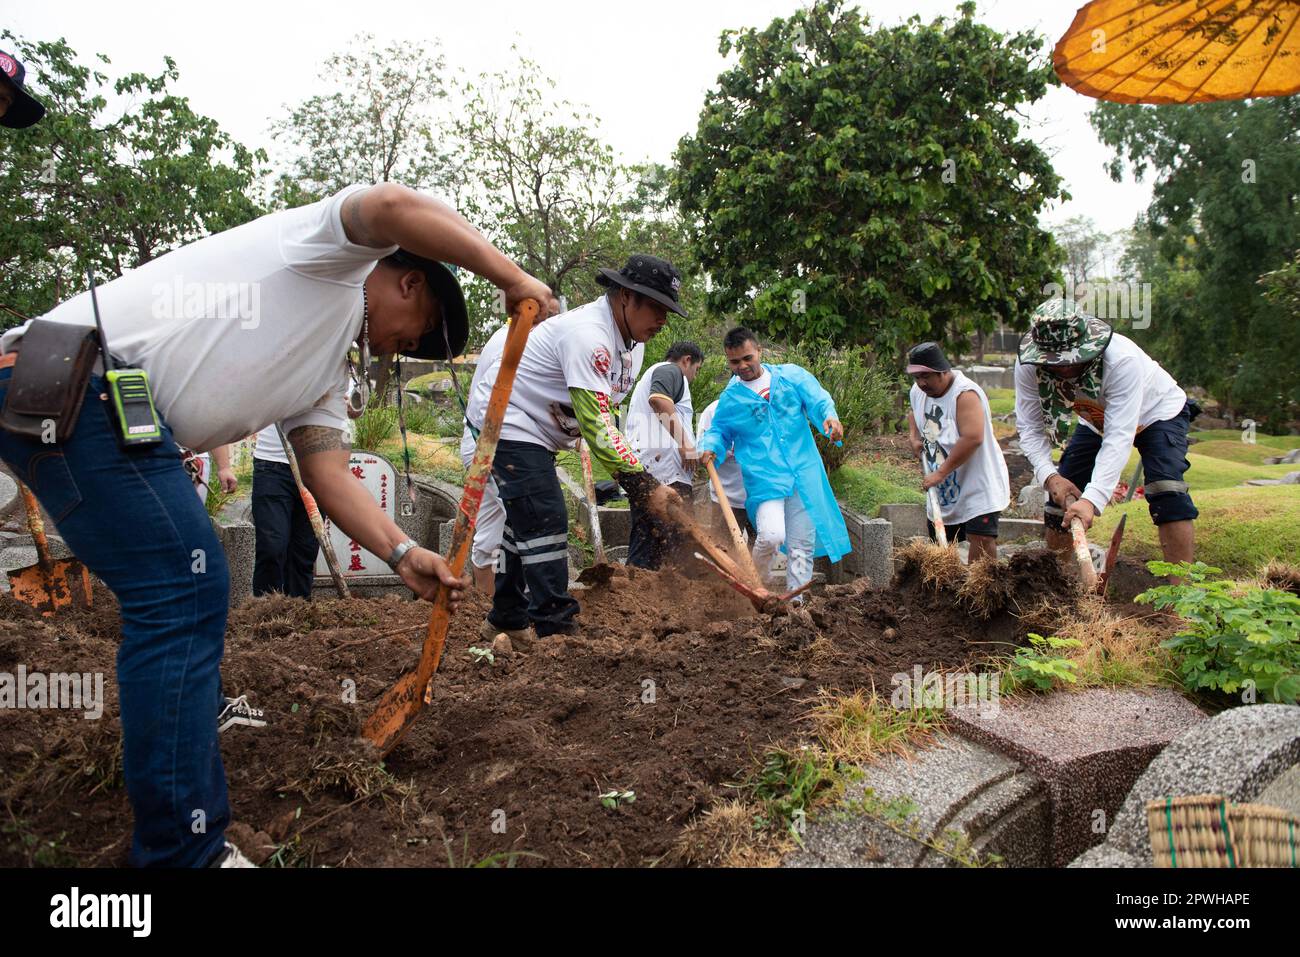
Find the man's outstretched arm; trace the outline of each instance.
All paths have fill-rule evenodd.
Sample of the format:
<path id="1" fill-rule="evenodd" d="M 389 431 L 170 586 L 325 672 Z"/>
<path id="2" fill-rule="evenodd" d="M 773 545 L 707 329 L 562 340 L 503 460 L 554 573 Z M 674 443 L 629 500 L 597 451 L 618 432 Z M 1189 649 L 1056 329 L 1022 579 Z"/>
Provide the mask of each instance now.
<path id="1" fill-rule="evenodd" d="M 297 459 L 303 482 L 330 520 L 369 551 L 385 559 L 408 537 L 386 514 L 349 468 L 349 451 L 344 447 L 342 431 L 325 426 L 308 425 L 295 428 L 287 435 Z M 430 600 L 435 596 L 439 585 L 451 587 L 453 603 L 459 599 L 461 590 L 467 583 L 455 577 L 444 560 L 429 549 L 416 548 L 406 553 L 397 567 L 397 572 L 416 594 Z"/>

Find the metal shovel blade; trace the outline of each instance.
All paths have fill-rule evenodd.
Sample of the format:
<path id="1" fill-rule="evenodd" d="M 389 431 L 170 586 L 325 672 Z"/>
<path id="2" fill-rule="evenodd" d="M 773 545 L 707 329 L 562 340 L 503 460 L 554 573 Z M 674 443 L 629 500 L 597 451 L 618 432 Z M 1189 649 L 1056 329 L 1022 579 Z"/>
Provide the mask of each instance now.
<path id="1" fill-rule="evenodd" d="M 74 559 L 51 560 L 48 572 L 39 564 L 8 571 L 12 597 L 38 610 L 43 617 L 54 616 L 59 609 L 92 607 L 91 588 L 88 570 L 81 562 Z"/>
<path id="2" fill-rule="evenodd" d="M 1127 513 L 1120 516 L 1121 517 L 1113 534 L 1107 554 L 1103 571 L 1099 577 L 1097 588 L 1098 593 L 1104 597 L 1109 583 L 1112 571 L 1117 561 L 1126 525 Z"/>

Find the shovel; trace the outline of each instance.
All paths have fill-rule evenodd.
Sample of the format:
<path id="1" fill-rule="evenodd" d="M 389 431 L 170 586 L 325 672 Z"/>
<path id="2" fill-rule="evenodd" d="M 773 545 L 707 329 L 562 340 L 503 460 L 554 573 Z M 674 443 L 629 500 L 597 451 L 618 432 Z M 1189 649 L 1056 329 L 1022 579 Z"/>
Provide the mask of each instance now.
<path id="1" fill-rule="evenodd" d="M 541 307 L 536 300 L 524 299 L 512 319 L 502 358 L 456 516 L 450 550 L 445 558 L 453 575 L 462 576 L 468 558 L 478 511 L 488 481 L 512 387 L 528 336 Z M 384 695 L 363 725 L 362 733 L 384 756 L 390 752 L 412 725 L 427 702 L 427 690 L 440 662 L 451 618 L 449 590 L 441 586 L 435 597 L 425 640 L 415 669 L 404 673 Z"/>
<path id="2" fill-rule="evenodd" d="M 326 532 L 319 510 L 313 495 L 306 487 L 301 477 L 295 451 L 280 425 L 276 422 L 276 431 L 283 448 L 303 504 L 314 532 L 323 552 L 336 589 L 340 598 L 345 600 L 350 598 L 350 592 L 343 578 L 338 561 L 329 536 Z"/>
<path id="3" fill-rule="evenodd" d="M 735 589 L 745 595 L 759 612 L 769 611 L 774 604 L 787 601 L 807 590 L 811 583 L 788 593 L 777 595 L 770 592 L 760 585 L 750 586 L 745 581 L 746 576 L 739 566 L 701 530 L 685 507 L 677 499 L 665 504 L 662 490 L 668 486 L 662 486 L 655 491 L 661 496 L 658 502 L 652 501 L 651 507 L 682 527 L 707 555 L 706 563 Z"/>
<path id="4" fill-rule="evenodd" d="M 1082 587 L 1085 592 L 1098 592 L 1098 577 L 1093 564 L 1085 530 L 1080 519 L 1074 518 L 1070 522 L 1070 528 L 1074 553 L 1079 567 Z M 1076 499 L 1072 496 L 1067 498 L 1065 507 L 1068 508 Z"/>
<path id="5" fill-rule="evenodd" d="M 1099 578 L 1097 589 L 1099 594 L 1105 596 L 1112 572 L 1117 560 L 1124 533 L 1128 513 L 1124 513 L 1121 517 L 1113 534 L 1106 558 L 1104 569 Z"/>
<path id="6" fill-rule="evenodd" d="M 594 479 L 590 452 L 585 442 L 579 437 L 577 445 L 582 468 L 584 488 L 590 520 L 595 565 L 606 564 L 606 559 L 603 541 L 603 533 L 600 521 L 599 508 L 595 491 Z"/>
<path id="7" fill-rule="evenodd" d="M 713 462 L 709 461 L 706 466 L 709 477 L 737 553 L 741 558 L 750 581 L 755 589 L 761 588 L 761 579 L 740 530 L 719 474 Z"/>
<path id="8" fill-rule="evenodd" d="M 927 503 L 929 511 L 933 513 L 932 523 L 934 527 L 936 541 L 939 547 L 947 548 L 949 544 L 945 525 L 943 521 L 938 494 L 936 487 L 931 487 L 927 492 Z M 941 455 L 946 456 L 941 447 L 935 442 L 925 439 L 924 443 L 925 449 L 931 453 L 929 457 L 937 464 L 943 460 L 938 457 Z M 923 472 L 925 467 L 923 456 L 922 461 Z"/>
<path id="9" fill-rule="evenodd" d="M 24 483 L 17 482 L 26 510 L 28 526 L 38 555 L 37 564 L 8 572 L 12 597 L 37 609 L 43 617 L 51 617 L 61 608 L 89 608 L 93 604 L 88 569 L 77 559 L 52 559 L 38 502 L 32 492 Z"/>

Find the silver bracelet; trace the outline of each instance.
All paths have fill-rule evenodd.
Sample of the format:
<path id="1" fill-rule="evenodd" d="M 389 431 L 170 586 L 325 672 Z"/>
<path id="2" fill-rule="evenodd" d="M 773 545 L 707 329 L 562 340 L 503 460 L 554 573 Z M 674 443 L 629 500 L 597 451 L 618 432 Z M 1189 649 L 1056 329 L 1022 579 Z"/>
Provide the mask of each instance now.
<path id="1" fill-rule="evenodd" d="M 399 565 L 408 552 L 420 546 L 414 540 L 408 539 L 396 545 L 387 560 L 387 563 L 392 571 L 396 572 Z"/>

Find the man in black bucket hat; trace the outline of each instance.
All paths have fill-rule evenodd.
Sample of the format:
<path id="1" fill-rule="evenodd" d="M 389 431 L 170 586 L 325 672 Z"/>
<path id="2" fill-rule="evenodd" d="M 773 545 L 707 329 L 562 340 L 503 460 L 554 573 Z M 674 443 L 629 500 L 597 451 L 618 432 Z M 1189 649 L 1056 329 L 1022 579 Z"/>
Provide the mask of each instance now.
<path id="1" fill-rule="evenodd" d="M 26 70 L 11 53 L 0 51 L 0 126 L 19 129 L 30 127 L 40 120 L 45 114 L 45 107 L 24 90 Z"/>
<path id="2" fill-rule="evenodd" d="M 1174 379 L 1131 340 L 1114 332 L 1110 325 L 1084 311 L 1075 301 L 1057 297 L 1044 302 L 1035 311 L 1019 349 L 1015 373 L 1017 427 L 1021 447 L 1050 498 L 1044 510 L 1048 545 L 1059 551 L 1069 551 L 1071 519 L 1078 518 L 1085 528 L 1109 505 L 1132 448 L 1139 450 L 1146 479 L 1145 496 L 1167 562 L 1194 560 L 1194 519 L 1199 515 L 1186 484 L 1188 430 L 1196 409 Z M 1054 448 L 1064 448 L 1058 464 L 1051 459 Z"/>
<path id="3" fill-rule="evenodd" d="M 636 254 L 631 257 L 623 268 L 617 272 L 607 268 L 600 268 L 595 282 L 609 289 L 622 287 L 658 303 L 683 318 L 687 316 L 679 301 L 679 294 L 682 280 L 679 271 L 665 260 L 645 254 Z"/>
<path id="4" fill-rule="evenodd" d="M 518 267 L 449 206 L 396 183 L 351 186 L 314 204 L 278 211 L 172 251 L 98 287 L 97 301 L 108 349 L 117 364 L 147 373 L 153 408 L 140 410 L 150 444 L 129 444 L 137 429 L 120 428 L 104 377 L 92 373 L 72 391 L 62 358 L 84 360 L 96 324 L 90 296 L 84 293 L 0 337 L 0 421 L 12 426 L 11 414 L 59 415 L 76 426 L 51 419 L 52 443 L 9 428 L 0 430 L 0 458 L 30 485 L 72 552 L 115 592 L 123 623 L 117 666 L 125 783 L 136 825 L 128 860 L 135 866 L 249 866 L 223 835 L 231 818 L 216 721 L 223 702 L 219 673 L 230 594 L 226 555 L 181 463 L 178 445 L 205 452 L 278 422 L 296 453 L 304 483 L 333 523 L 388 565 L 420 597 L 431 598 L 445 587 L 455 605 L 465 584 L 440 556 L 408 538 L 352 473 L 344 437 L 349 407 L 348 357 L 355 344 L 376 353 L 441 358 L 461 351 L 467 335 L 464 298 L 445 261 L 474 272 L 501 289 L 508 309 L 531 297 L 550 315 L 558 308 L 550 288 Z"/>
<path id="5" fill-rule="evenodd" d="M 588 445 L 593 461 L 616 479 L 637 507 L 658 511 L 663 496 L 681 499 L 670 487 L 650 501 L 660 483 L 649 474 L 615 421 L 615 411 L 637 381 L 644 354 L 644 343 L 664 329 L 669 311 L 685 316 L 680 303 L 681 275 L 668 261 L 646 254 L 633 254 L 621 270 L 601 269 L 595 280 L 607 290 L 605 296 L 541 325 L 531 334 L 514 382 L 493 467 L 493 477 L 507 516 L 502 543 L 503 565 L 497 569 L 493 606 L 481 631 L 487 641 L 502 632 L 518 643 L 575 630 L 579 603 L 568 593 L 568 519 L 565 499 L 554 468 L 557 451 L 574 448 L 579 438 Z"/>

